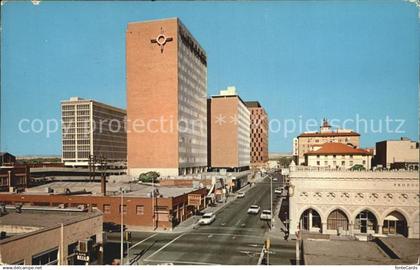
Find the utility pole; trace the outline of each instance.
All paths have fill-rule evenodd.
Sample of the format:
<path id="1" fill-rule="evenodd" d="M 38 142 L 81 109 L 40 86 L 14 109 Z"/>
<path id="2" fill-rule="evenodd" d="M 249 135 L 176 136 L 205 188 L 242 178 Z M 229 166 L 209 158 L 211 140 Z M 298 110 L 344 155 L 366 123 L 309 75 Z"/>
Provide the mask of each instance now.
<path id="1" fill-rule="evenodd" d="M 270 230 L 272 230 L 272 225 L 274 213 L 273 215 L 273 201 L 272 194 L 273 196 L 272 183 L 273 177 L 270 177 L 270 205 L 271 213 L 270 226 Z"/>
<path id="2" fill-rule="evenodd" d="M 121 223 L 120 230 L 121 235 L 119 236 L 121 237 L 120 241 L 120 264 L 123 265 L 123 247 L 124 249 L 123 240 L 124 242 L 123 234 L 124 230 L 123 215 L 123 208 L 124 210 L 123 203 L 123 198 L 124 188 L 120 188 L 121 196 L 120 214 L 121 221 L 119 222 Z"/>
<path id="3" fill-rule="evenodd" d="M 154 206 L 155 201 L 154 196 L 155 198 L 155 191 L 154 182 L 154 178 L 152 178 L 152 218 L 153 226 L 153 230 L 155 230 L 155 204 Z"/>

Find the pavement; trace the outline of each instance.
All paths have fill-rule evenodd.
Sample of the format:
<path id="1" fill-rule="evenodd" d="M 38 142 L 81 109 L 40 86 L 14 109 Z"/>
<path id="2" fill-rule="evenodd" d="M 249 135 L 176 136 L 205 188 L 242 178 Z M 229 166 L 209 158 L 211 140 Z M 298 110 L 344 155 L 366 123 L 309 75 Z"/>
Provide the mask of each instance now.
<path id="1" fill-rule="evenodd" d="M 262 180 L 251 187 L 245 187 L 245 198 L 232 198 L 225 204 L 205 210 L 216 212 L 216 219 L 211 225 L 194 226 L 194 222 L 184 224 L 170 233 L 152 232 L 133 232 L 128 257 L 131 265 L 155 265 L 164 264 L 187 265 L 257 265 L 269 228 L 269 222 L 260 220 L 259 215 L 253 215 L 247 214 L 247 210 L 251 204 L 258 204 L 262 210 L 270 208 L 270 183 L 266 180 Z M 270 254 L 270 264 L 292 264 L 295 257 L 295 241 L 286 241 L 280 238 L 273 238 L 271 242 Z M 280 182 L 273 182 L 273 189 L 278 186 Z M 128 263 L 127 257 L 124 263 Z"/>

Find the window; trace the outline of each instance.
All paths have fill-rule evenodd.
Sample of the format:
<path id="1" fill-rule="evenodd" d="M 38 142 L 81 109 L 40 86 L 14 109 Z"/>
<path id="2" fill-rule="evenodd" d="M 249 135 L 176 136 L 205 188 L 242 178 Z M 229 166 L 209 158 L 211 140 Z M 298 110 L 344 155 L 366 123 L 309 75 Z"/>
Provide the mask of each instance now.
<path id="1" fill-rule="evenodd" d="M 349 165 L 352 166 L 353 165 L 353 161 L 351 161 L 353 160 L 349 161 Z"/>
<path id="2" fill-rule="evenodd" d="M 32 265 L 57 265 L 58 247 L 51 250 L 46 251 L 42 253 L 32 256 Z"/>
<path id="3" fill-rule="evenodd" d="M 320 165 L 320 161 L 317 161 L 317 165 Z"/>
<path id="4" fill-rule="evenodd" d="M 366 163 L 365 159 L 364 161 L 363 159 L 363 165 L 367 164 Z"/>
<path id="5" fill-rule="evenodd" d="M 121 213 L 121 207 L 122 209 L 123 214 L 127 214 L 127 205 L 123 205 L 122 208 L 120 204 L 119 209 L 119 213 Z"/>
<path id="6" fill-rule="evenodd" d="M 136 208 L 136 214 L 139 215 L 144 215 L 144 205 L 137 205 Z"/>
<path id="7" fill-rule="evenodd" d="M 111 206 L 109 204 L 105 204 L 103 207 L 103 210 L 104 214 L 110 214 L 111 212 Z"/>
<path id="8" fill-rule="evenodd" d="M 324 161 L 324 165 L 327 166 L 328 165 L 328 161 Z"/>
<path id="9" fill-rule="evenodd" d="M 345 161 L 343 161 L 342 160 L 341 165 L 345 166 Z"/>

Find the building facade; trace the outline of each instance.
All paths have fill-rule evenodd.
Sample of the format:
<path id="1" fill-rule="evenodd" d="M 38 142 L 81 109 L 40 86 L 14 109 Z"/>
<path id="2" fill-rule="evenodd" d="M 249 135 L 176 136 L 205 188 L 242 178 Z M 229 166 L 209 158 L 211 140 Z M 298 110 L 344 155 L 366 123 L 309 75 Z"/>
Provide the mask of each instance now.
<path id="1" fill-rule="evenodd" d="M 16 161 L 16 157 L 13 155 L 7 152 L 0 152 L 0 166 L 7 165 L 13 165 Z"/>
<path id="2" fill-rule="evenodd" d="M 30 181 L 30 170 L 29 166 L 21 165 L 15 165 L 17 166 L 4 167 L 0 167 L 0 191 L 10 191 L 12 192 L 17 191 L 21 191 L 25 189 Z"/>
<path id="3" fill-rule="evenodd" d="M 105 158 L 110 163 L 125 163 L 127 159 L 127 140 L 125 126 L 125 122 L 126 114 L 125 110 L 114 107 L 92 100 L 88 100 L 77 97 L 73 97 L 68 100 L 61 102 L 62 122 L 62 162 L 67 166 L 88 166 L 90 156 L 101 157 Z"/>
<path id="4" fill-rule="evenodd" d="M 374 160 L 374 166 L 381 166 L 384 168 L 392 169 L 409 168 L 419 170 L 419 155 L 420 155 L 418 142 L 412 141 L 407 138 L 402 138 L 399 140 L 390 140 L 378 142 L 376 144 L 376 152 Z"/>
<path id="5" fill-rule="evenodd" d="M 330 142 L 334 142 L 347 144 L 353 147 L 360 148 L 360 134 L 348 129 L 339 129 L 333 130 L 326 119 L 324 119 L 323 124 L 320 128 L 320 132 L 305 132 L 301 134 L 297 138 L 297 147 L 298 148 L 294 147 L 294 152 L 297 151 L 298 155 L 295 159 L 297 161 L 297 165 L 303 165 L 305 161 L 304 153 L 316 150 L 325 143 Z"/>
<path id="6" fill-rule="evenodd" d="M 366 234 L 394 236 L 401 235 L 410 238 L 419 238 L 420 218 L 419 207 L 420 198 L 419 189 L 419 177 L 418 172 L 410 171 L 357 171 L 298 166 L 290 166 L 289 205 L 290 234 L 294 234 L 298 230 L 311 231 L 325 234 L 342 235 L 362 235 Z"/>
<path id="7" fill-rule="evenodd" d="M 365 169 L 370 170 L 371 168 L 371 153 L 363 149 L 354 148 L 342 143 L 325 143 L 317 150 L 308 152 L 304 154 L 305 158 L 305 165 L 315 167 L 325 167 L 341 169 L 349 169 L 357 165 L 361 166 Z"/>
<path id="8" fill-rule="evenodd" d="M 251 138 L 250 113 L 245 104 L 239 96 L 234 87 L 230 87 L 226 90 L 221 90 L 220 95 L 214 96 L 208 100 L 209 129 L 209 166 L 212 170 L 225 169 L 232 171 L 239 171 L 249 169 L 251 158 Z"/>
<path id="9" fill-rule="evenodd" d="M 175 176 L 202 172 L 207 168 L 207 58 L 204 50 L 178 18 L 133 23 L 128 24 L 126 35 L 127 108 L 128 137 L 128 173 L 133 176 L 150 171 L 157 171 L 163 176 Z"/>
<path id="10" fill-rule="evenodd" d="M 0 231 L 4 232 L 6 237 L 0 240 L 0 264 L 21 265 L 84 265 L 86 262 L 77 259 L 78 242 L 87 240 L 91 243 L 86 253 L 89 257 L 88 264 L 101 264 L 101 253 L 99 248 L 102 244 L 102 213 L 99 211 L 83 211 L 79 209 L 63 209 L 46 207 L 40 208 L 32 207 L 28 208 L 22 207 L 18 214 L 12 206 L 0 215 Z"/>
<path id="11" fill-rule="evenodd" d="M 259 168 L 266 167 L 269 159 L 268 154 L 268 139 L 269 127 L 268 116 L 266 112 L 263 108 L 258 101 L 245 102 L 247 107 L 250 112 L 251 130 L 251 143 L 250 147 L 251 155 L 251 168 Z"/>

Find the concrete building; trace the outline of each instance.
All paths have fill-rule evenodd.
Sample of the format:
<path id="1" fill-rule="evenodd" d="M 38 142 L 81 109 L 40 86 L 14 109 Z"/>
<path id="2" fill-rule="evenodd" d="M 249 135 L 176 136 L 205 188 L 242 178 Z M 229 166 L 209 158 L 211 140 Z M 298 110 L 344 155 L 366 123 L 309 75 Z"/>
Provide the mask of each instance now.
<path id="1" fill-rule="evenodd" d="M 360 134 L 348 129 L 339 129 L 333 130 L 326 119 L 324 119 L 323 124 L 320 128 L 320 132 L 305 132 L 301 134 L 297 137 L 297 148 L 294 141 L 294 146 L 293 151 L 298 153 L 297 157 L 295 157 L 295 161 L 297 161 L 297 165 L 303 165 L 305 161 L 304 153 L 317 150 L 323 143 L 331 142 L 342 143 L 347 144 L 353 147 L 360 148 Z"/>
<path id="2" fill-rule="evenodd" d="M 263 108 L 258 101 L 250 101 L 245 103 L 247 107 L 250 112 L 251 130 L 251 144 L 250 148 L 251 154 L 251 168 L 255 169 L 267 167 L 267 163 L 269 159 L 268 154 L 268 143 L 269 125 L 268 116 L 266 112 Z"/>
<path id="3" fill-rule="evenodd" d="M 368 234 L 386 236 L 400 235 L 410 238 L 420 238 L 419 207 L 420 196 L 419 191 L 419 176 L 417 171 L 362 171 L 340 170 L 323 168 L 299 166 L 291 166 L 289 177 L 290 182 L 289 191 L 289 205 L 290 235 L 294 234 L 298 230 L 308 231 L 333 235 L 351 235 L 363 237 Z"/>
<path id="4" fill-rule="evenodd" d="M 213 96 L 208 101 L 208 117 L 209 121 L 208 125 L 209 147 L 209 167 L 213 170 L 225 169 L 231 171 L 240 171 L 249 169 L 251 158 L 251 151 L 250 147 L 251 143 L 250 113 L 245 104 L 237 93 L 235 87 L 228 87 L 228 89 L 220 91 L 220 95 Z"/>
<path id="5" fill-rule="evenodd" d="M 360 165 L 369 171 L 371 168 L 371 153 L 363 149 L 354 148 L 342 143 L 324 143 L 318 150 L 306 152 L 304 155 L 305 157 L 305 165 L 308 166 L 321 167 L 325 167 L 341 169 L 349 169 L 356 165 Z"/>
<path id="6" fill-rule="evenodd" d="M 102 213 L 99 211 L 90 211 L 76 208 L 62 209 L 58 207 L 27 207 L 23 206 L 18 212 L 14 207 L 9 207 L 1 210 L 0 223 L 0 230 L 2 234 L 0 241 L 0 264 L 19 265 L 52 265 L 99 264 L 101 256 L 100 247 L 102 244 Z M 83 246 L 83 242 L 88 244 Z"/>
<path id="7" fill-rule="evenodd" d="M 205 51 L 178 18 L 131 23 L 128 24 L 126 35 L 127 106 L 128 126 L 128 171 L 130 175 L 136 176 L 143 172 L 156 171 L 163 176 L 175 176 L 201 172 L 206 170 L 207 164 L 207 59 Z"/>
<path id="8" fill-rule="evenodd" d="M 73 97 L 61 102 L 62 120 L 62 162 L 67 166 L 89 166 L 89 156 L 104 157 L 108 163 L 125 163 L 127 158 L 127 141 L 125 127 L 125 120 L 126 114 L 125 110 L 114 107 L 92 100 L 88 100 L 77 97 Z"/>
<path id="9" fill-rule="evenodd" d="M 399 140 L 389 140 L 378 142 L 376 144 L 376 152 L 374 160 L 374 166 L 381 166 L 384 168 L 392 169 L 409 168 L 419 170 L 419 143 L 415 141 L 412 141 L 407 138 L 402 138 Z"/>
<path id="10" fill-rule="evenodd" d="M 194 210 L 205 208 L 205 197 L 207 193 L 207 188 L 193 187 L 186 188 L 182 187 L 170 186 L 154 187 L 150 185 L 113 181 L 109 181 L 105 186 L 98 182 L 54 182 L 26 189 L 26 191 L 18 194 L 14 193 L 4 192 L 0 193 L 0 201 L 9 205 L 13 205 L 17 203 L 22 203 L 26 206 L 50 206 L 48 207 L 60 206 L 63 208 L 82 207 L 87 208 L 95 208 L 103 212 L 103 221 L 120 224 L 121 220 L 121 208 L 123 209 L 124 219 L 124 223 L 128 229 L 133 230 L 155 229 L 158 230 L 172 230 L 176 225 L 192 216 Z M 189 197 L 194 197 L 198 204 L 191 204 Z M 123 204 L 121 207 L 121 194 L 120 189 L 124 190 Z"/>

